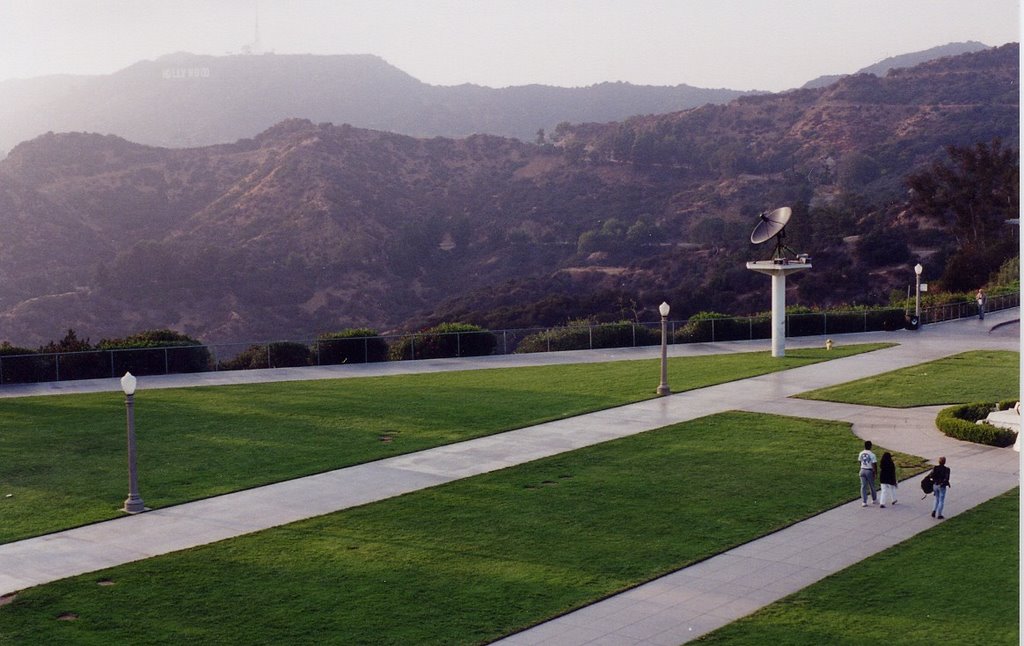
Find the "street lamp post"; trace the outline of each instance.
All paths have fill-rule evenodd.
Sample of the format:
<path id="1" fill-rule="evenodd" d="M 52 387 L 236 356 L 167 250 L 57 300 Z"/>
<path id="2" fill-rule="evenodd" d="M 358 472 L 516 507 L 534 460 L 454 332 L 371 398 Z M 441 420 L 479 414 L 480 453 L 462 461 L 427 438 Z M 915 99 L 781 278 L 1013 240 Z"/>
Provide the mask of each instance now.
<path id="1" fill-rule="evenodd" d="M 132 514 L 145 511 L 144 503 L 138 492 L 136 461 L 136 446 L 134 422 L 134 395 L 137 383 L 137 378 L 127 371 L 120 381 L 126 400 L 128 457 L 129 469 L 129 494 L 124 503 L 123 511 Z"/>
<path id="2" fill-rule="evenodd" d="M 671 309 L 667 302 L 663 302 L 659 307 L 659 312 L 661 316 L 661 380 L 656 392 L 658 396 L 670 395 L 671 391 L 667 381 L 667 318 Z"/>
<path id="3" fill-rule="evenodd" d="M 915 309 L 915 316 L 920 326 L 920 314 L 921 292 L 921 276 L 923 271 L 923 267 L 919 262 L 914 266 L 914 270 L 916 277 L 916 286 Z"/>

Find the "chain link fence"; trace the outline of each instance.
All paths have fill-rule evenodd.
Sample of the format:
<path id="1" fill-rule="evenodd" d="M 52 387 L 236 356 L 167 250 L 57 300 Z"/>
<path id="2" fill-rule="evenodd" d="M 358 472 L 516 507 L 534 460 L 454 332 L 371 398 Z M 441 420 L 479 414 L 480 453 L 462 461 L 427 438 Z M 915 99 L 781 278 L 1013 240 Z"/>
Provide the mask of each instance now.
<path id="1" fill-rule="evenodd" d="M 440 333 L 435 332 L 312 340 L 294 340 L 101 350 L 79 352 L 0 355 L 0 385 L 118 377 L 129 371 L 137 376 L 231 370 L 331 365 L 519 353 L 652 346 L 661 344 L 660 322 L 646 323 L 621 322 L 605 324 L 575 324 L 559 327 Z M 903 329 L 909 323 L 904 309 L 891 309 L 787 314 L 786 335 L 794 337 Z M 771 319 L 766 315 L 753 317 L 703 318 L 668 322 L 668 343 L 702 343 L 771 338 Z M 920 312 L 922 325 L 978 315 L 977 305 L 969 300 L 927 307 Z M 1019 306 L 1019 293 L 989 297 L 987 312 Z"/>

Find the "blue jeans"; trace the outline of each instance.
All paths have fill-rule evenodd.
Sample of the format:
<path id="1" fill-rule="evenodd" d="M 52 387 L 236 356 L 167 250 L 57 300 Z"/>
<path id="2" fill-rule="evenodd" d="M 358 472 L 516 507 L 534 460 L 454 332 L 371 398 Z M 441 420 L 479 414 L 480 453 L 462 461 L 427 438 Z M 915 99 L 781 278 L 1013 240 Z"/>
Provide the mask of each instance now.
<path id="1" fill-rule="evenodd" d="M 937 486 L 934 490 L 935 499 L 934 504 L 933 511 L 936 516 L 942 516 L 943 512 L 944 503 L 947 487 L 943 486 L 939 487 Z"/>
<path id="2" fill-rule="evenodd" d="M 860 482 L 861 484 L 860 491 L 863 504 L 867 502 L 868 494 L 870 491 L 870 496 L 873 502 L 876 500 L 876 493 L 874 485 L 874 471 L 871 469 L 860 469 Z"/>

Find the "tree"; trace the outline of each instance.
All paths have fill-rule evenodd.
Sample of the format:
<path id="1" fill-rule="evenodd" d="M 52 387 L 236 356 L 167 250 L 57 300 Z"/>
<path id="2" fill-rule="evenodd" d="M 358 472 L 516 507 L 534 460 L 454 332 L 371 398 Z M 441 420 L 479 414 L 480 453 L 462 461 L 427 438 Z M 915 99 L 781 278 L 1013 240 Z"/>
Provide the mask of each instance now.
<path id="1" fill-rule="evenodd" d="M 961 246 L 983 246 L 993 237 L 1001 237 L 1006 233 L 1005 219 L 1018 217 L 1019 166 L 1017 149 L 1004 148 L 998 138 L 988 145 L 980 143 L 972 147 L 947 146 L 949 160 L 935 162 L 923 172 L 911 175 L 907 181 L 911 194 L 910 205 L 916 212 L 951 224 Z"/>
<path id="2" fill-rule="evenodd" d="M 1018 150 L 1004 147 L 998 138 L 989 144 L 979 143 L 972 147 L 947 147 L 948 160 L 936 162 L 922 172 L 911 175 L 907 181 L 911 194 L 909 205 L 916 213 L 942 221 L 951 228 L 957 247 L 947 266 L 942 278 L 943 287 L 952 290 L 971 289 L 979 285 L 1007 259 L 1015 253 L 1017 245 L 1012 232 L 1005 223 L 1007 219 L 1019 217 L 1019 172 Z"/>

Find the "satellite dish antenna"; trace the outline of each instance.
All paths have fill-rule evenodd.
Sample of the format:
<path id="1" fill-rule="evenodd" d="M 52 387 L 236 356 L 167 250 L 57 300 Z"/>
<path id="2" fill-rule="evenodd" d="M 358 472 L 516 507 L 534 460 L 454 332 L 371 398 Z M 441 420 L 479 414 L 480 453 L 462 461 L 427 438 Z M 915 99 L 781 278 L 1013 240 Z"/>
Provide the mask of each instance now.
<path id="1" fill-rule="evenodd" d="M 786 287 L 786 275 L 794 272 L 811 268 L 809 254 L 797 254 L 784 245 L 784 229 L 792 214 L 791 208 L 784 207 L 769 211 L 761 212 L 759 220 L 751 235 L 751 243 L 761 244 L 774 238 L 776 243 L 771 260 L 748 262 L 746 266 L 750 270 L 771 276 L 771 301 L 772 357 L 785 357 L 786 316 L 785 311 Z M 795 260 L 789 260 L 784 256 L 787 251 L 796 256 Z"/>
<path id="2" fill-rule="evenodd" d="M 782 207 L 771 211 L 765 211 L 759 214 L 759 220 L 751 234 L 750 239 L 753 244 L 761 244 L 775 238 L 776 245 L 772 255 L 772 259 L 780 259 L 784 257 L 784 251 L 793 251 L 784 245 L 784 229 L 792 214 L 792 209 L 788 207 Z"/>

